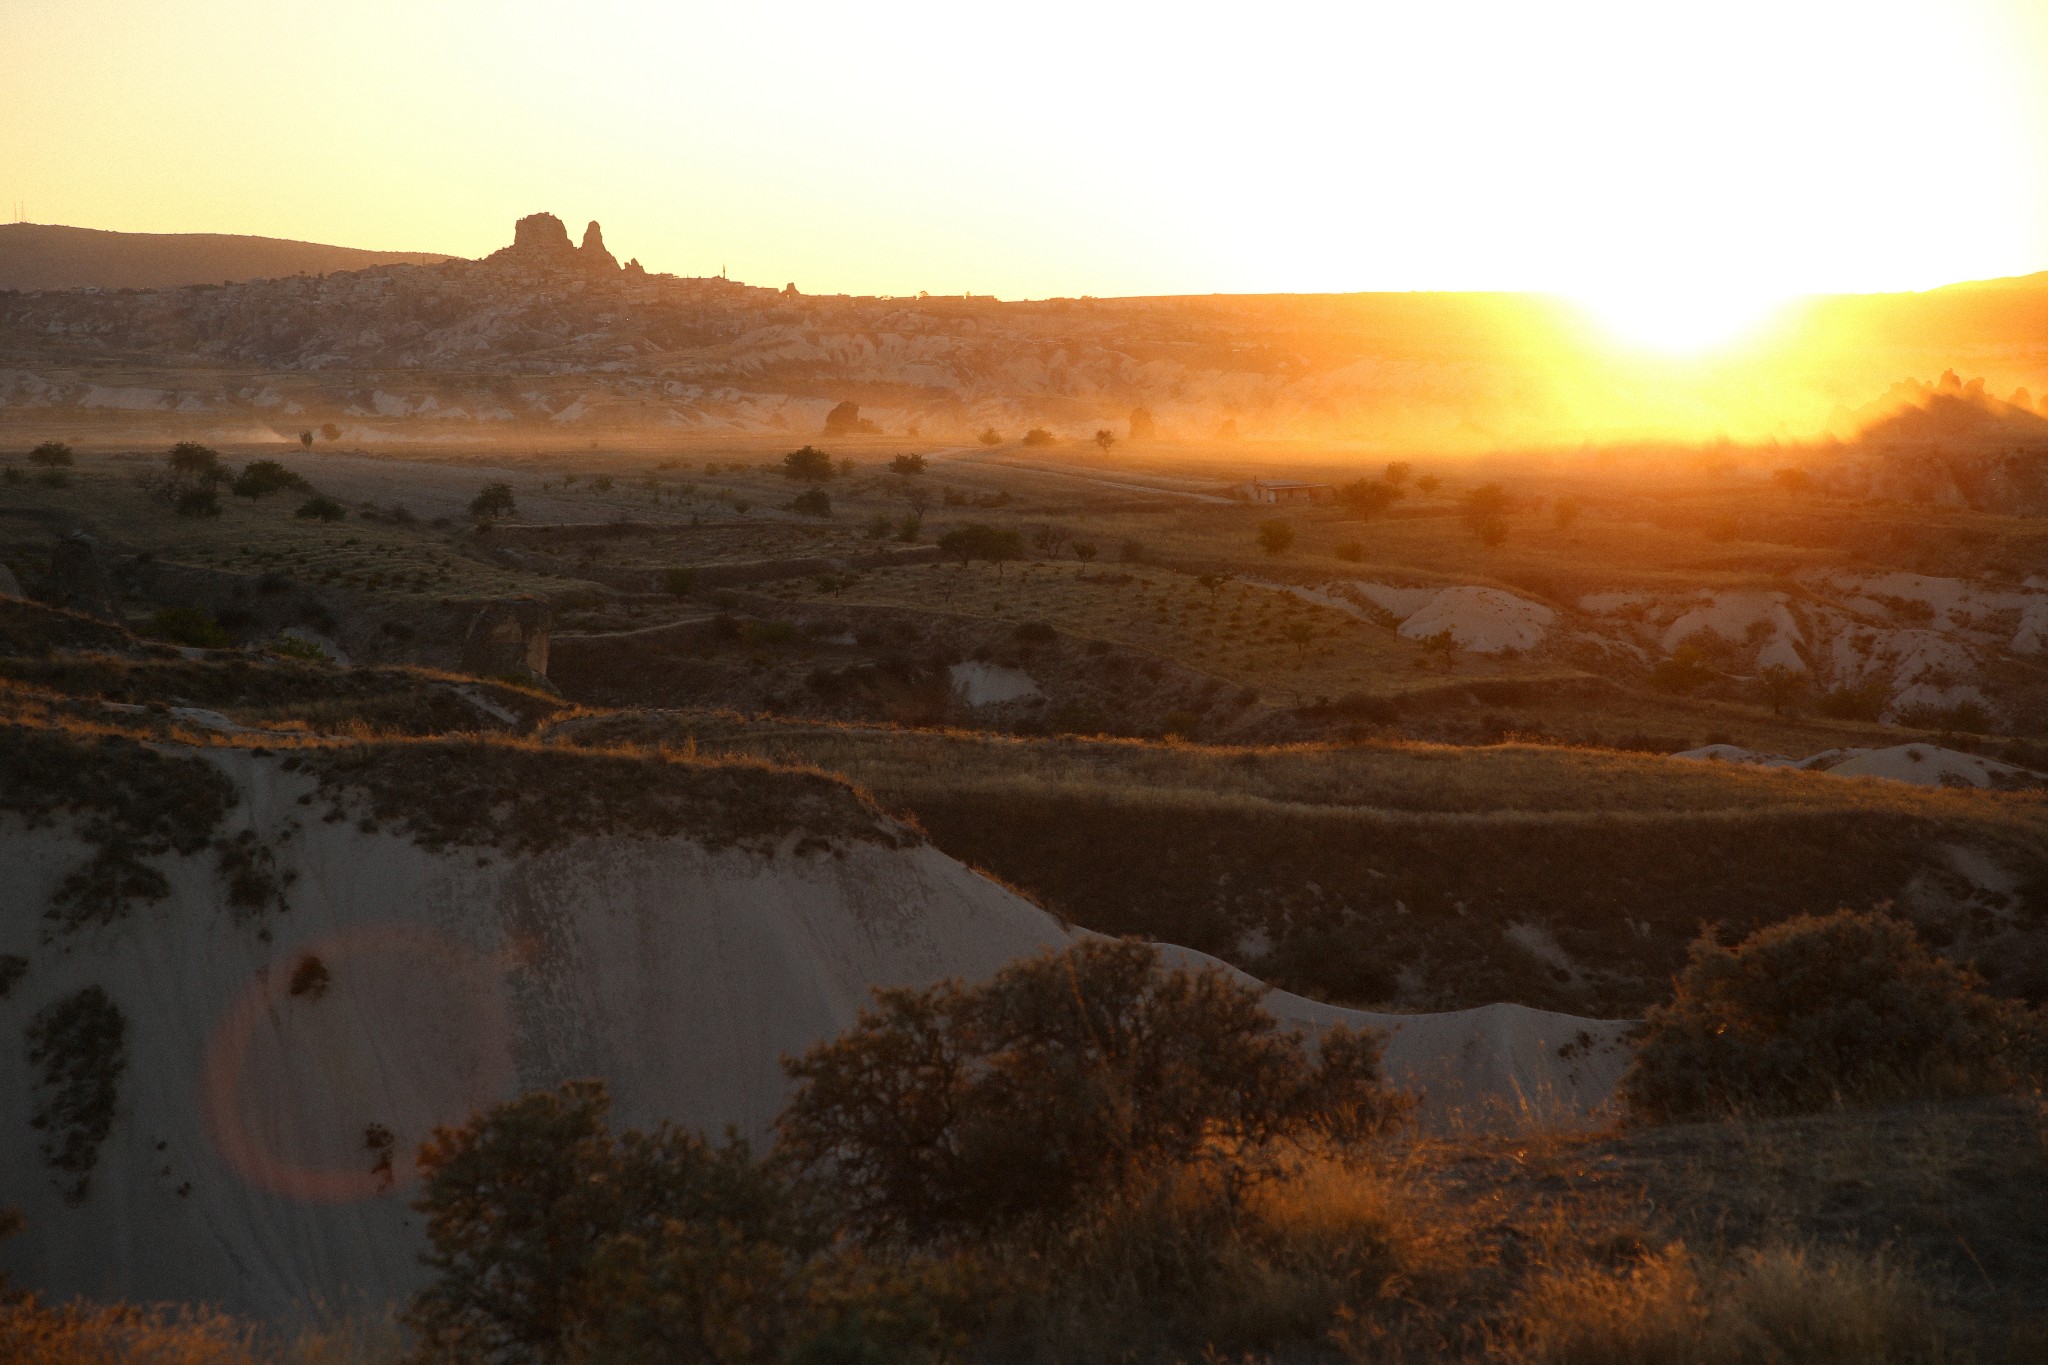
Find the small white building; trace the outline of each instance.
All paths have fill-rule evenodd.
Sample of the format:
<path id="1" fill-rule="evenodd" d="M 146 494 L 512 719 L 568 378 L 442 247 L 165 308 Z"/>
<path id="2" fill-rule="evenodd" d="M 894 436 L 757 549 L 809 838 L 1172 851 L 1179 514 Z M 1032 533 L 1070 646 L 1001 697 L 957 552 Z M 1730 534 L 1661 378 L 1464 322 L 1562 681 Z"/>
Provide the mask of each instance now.
<path id="1" fill-rule="evenodd" d="M 1327 502 L 1335 496 L 1331 485 L 1292 480 L 1255 480 L 1236 486 L 1235 493 L 1248 501 L 1268 504 Z"/>

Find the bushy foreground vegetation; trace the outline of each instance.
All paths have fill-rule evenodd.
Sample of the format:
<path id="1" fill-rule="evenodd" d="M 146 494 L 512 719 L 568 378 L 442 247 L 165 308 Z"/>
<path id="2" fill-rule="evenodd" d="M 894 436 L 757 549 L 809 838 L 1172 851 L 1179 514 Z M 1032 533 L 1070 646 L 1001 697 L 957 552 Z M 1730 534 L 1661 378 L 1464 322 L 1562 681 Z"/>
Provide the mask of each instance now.
<path id="1" fill-rule="evenodd" d="M 1732 948 L 1708 934 L 1695 941 L 1672 1000 L 1651 1010 L 1622 1092 L 1631 1115 L 1650 1121 L 1673 1121 L 1736 1113 L 1774 1114 L 1809 1112 L 1839 1103 L 1870 1103 L 2006 1091 L 2039 1072 L 2042 1020 L 2022 1005 L 1988 995 L 1972 972 L 1935 957 L 1906 922 L 1881 914 L 1840 911 L 1825 917 L 1802 916 L 1760 929 Z"/>
<path id="2" fill-rule="evenodd" d="M 733 1138 L 718 1146 L 671 1128 L 612 1135 L 601 1088 L 586 1082 L 523 1098 L 433 1138 L 422 1151 L 432 1284 L 409 1315 L 426 1360 L 916 1360 L 998 1338 L 1031 1355 L 1062 1358 L 1053 1337 L 1144 1327 L 1138 1340 L 1199 1346 L 1217 1332 L 1206 1318 L 1139 1310 L 1168 1287 L 1199 1281 L 1218 1304 L 1257 1284 L 1259 1195 L 1314 1147 L 1340 1146 L 1383 1129 L 1403 1108 L 1380 1084 L 1377 1039 L 1333 1032 L 1316 1056 L 1259 1005 L 1259 991 L 1218 970 L 1169 970 L 1147 944 L 1097 941 L 1009 967 L 981 986 L 884 991 L 854 1030 L 787 1063 L 798 1090 L 779 1122 L 779 1144 L 763 1158 Z M 1225 1333 L 1255 1341 L 1293 1333 L 1264 1319 Z M 1090 1325 L 1043 1318 L 1036 1306 L 1055 1301 Z"/>
<path id="3" fill-rule="evenodd" d="M 0 1354 L 64 1365 L 160 1360 L 178 1365 L 591 1365 L 651 1361 L 824 1365 L 842 1362 L 1486 1361 L 1501 1365 L 1717 1365 L 2030 1360 L 2048 1327 L 2048 1302 L 2010 1299 L 2011 1322 L 1962 1315 L 1956 1287 L 1922 1262 L 1960 1244 L 1984 1285 L 2018 1283 L 2048 1256 L 2031 1221 L 2048 1183 L 2048 1131 L 2042 1114 L 1928 1110 L 1928 1120 L 1822 1115 L 1796 1133 L 1725 1124 L 1607 1135 L 1385 1141 L 1406 1105 L 1381 1079 L 1379 1039 L 1333 1031 L 1313 1047 L 1260 1008 L 1259 989 L 1219 970 L 1175 970 L 1149 944 L 1094 940 L 1010 966 L 982 985 L 882 991 L 852 1030 L 785 1063 L 796 1085 L 769 1151 L 677 1130 L 614 1131 L 600 1083 L 532 1093 L 435 1133 L 420 1153 L 429 1283 L 403 1315 L 412 1343 L 377 1319 L 272 1340 L 217 1314 L 124 1307 L 0 1305 Z M 1840 915 L 1794 922 L 1728 949 L 1703 941 L 1673 1003 L 1652 1017 L 1629 1093 L 1639 1119 L 1696 1114 L 1668 1100 L 1671 1069 L 1698 1071 L 1715 1105 L 1731 1100 L 1713 1079 L 1746 1053 L 1669 1051 L 1684 1040 L 1777 1037 L 1775 1109 L 1952 1094 L 1956 1049 L 1974 1037 L 2016 1067 L 2017 1051 L 1971 1029 L 2006 1010 L 1884 917 Z M 1877 1196 L 1858 1219 L 1813 1237 L 1817 1200 L 1839 1210 L 1842 1181 Z M 1814 1083 L 1821 1076 L 1893 1078 L 1891 1087 Z M 1786 1190 L 1790 1139 L 1810 1171 Z M 2010 1070 L 1980 1075 L 1981 1089 L 2014 1081 Z"/>

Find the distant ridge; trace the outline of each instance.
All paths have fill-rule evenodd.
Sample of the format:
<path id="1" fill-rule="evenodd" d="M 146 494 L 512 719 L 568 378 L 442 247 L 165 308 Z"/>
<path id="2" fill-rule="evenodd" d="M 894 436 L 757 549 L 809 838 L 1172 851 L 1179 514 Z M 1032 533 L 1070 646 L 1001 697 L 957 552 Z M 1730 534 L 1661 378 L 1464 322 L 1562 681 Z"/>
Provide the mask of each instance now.
<path id="1" fill-rule="evenodd" d="M 151 289 L 364 269 L 389 264 L 433 264 L 450 258 L 444 254 L 373 251 L 257 236 L 218 234 L 142 234 L 37 224 L 0 224 L 0 290 L 44 290 L 94 287 Z"/>

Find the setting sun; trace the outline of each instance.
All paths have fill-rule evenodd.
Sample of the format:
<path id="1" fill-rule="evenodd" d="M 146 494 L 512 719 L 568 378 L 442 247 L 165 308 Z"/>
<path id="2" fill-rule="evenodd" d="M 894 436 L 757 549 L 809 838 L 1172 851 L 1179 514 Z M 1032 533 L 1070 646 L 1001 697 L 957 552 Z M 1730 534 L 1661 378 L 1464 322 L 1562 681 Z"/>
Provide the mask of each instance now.
<path id="1" fill-rule="evenodd" d="M 1569 299 L 1592 319 L 1602 332 L 1622 347 L 1675 358 L 1697 357 L 1741 344 L 1767 325 L 1790 300 L 1787 295 L 1755 295 L 1732 280 L 1719 289 L 1683 281 L 1663 282 L 1576 296 Z"/>

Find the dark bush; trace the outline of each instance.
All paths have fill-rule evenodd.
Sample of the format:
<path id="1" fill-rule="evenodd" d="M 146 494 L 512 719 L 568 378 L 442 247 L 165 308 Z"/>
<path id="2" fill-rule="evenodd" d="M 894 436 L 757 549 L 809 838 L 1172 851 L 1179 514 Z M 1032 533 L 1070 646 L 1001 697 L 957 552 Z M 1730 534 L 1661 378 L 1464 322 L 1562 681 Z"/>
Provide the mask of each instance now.
<path id="1" fill-rule="evenodd" d="M 781 470 L 785 478 L 803 482 L 822 482 L 831 478 L 833 474 L 833 463 L 828 453 L 807 445 L 796 451 L 787 453 L 782 459 Z"/>
<path id="2" fill-rule="evenodd" d="M 1813 1111 L 1841 1103 L 1866 1103 L 2003 1090 L 2033 1068 L 2040 1023 L 2023 1006 L 1987 995 L 1973 973 L 1935 957 L 1917 938 L 1911 925 L 1886 915 L 1843 910 L 1824 917 L 1802 916 L 1762 929 L 1731 949 L 1708 934 L 1694 943 L 1672 1000 L 1649 1011 L 1634 1061 L 1620 1087 L 1631 1116 L 1648 1122 L 1673 1122 L 1737 1112 L 1767 1114 Z"/>
<path id="3" fill-rule="evenodd" d="M 888 466 L 891 472 L 899 475 L 908 476 L 920 475 L 926 472 L 926 459 L 921 453 L 897 454 L 892 458 Z"/>
<path id="4" fill-rule="evenodd" d="M 44 1008 L 33 1017 L 26 1031 L 28 1062 L 35 1075 L 36 1100 L 30 1122 L 43 1136 L 41 1148 L 45 1161 L 65 1178 L 59 1183 L 67 1203 L 76 1205 L 86 1199 L 99 1148 L 111 1130 L 117 1105 L 119 1080 L 125 1071 L 127 1020 L 101 987 L 91 985 Z"/>
<path id="5" fill-rule="evenodd" d="M 158 610 L 152 618 L 151 631 L 156 637 L 173 644 L 203 648 L 220 649 L 230 647 L 232 640 L 211 614 L 199 607 L 171 607 Z"/>
<path id="6" fill-rule="evenodd" d="M 217 482 L 226 477 L 217 451 L 196 442 L 179 442 L 167 454 L 167 464 L 174 477 L 206 484 Z"/>
<path id="7" fill-rule="evenodd" d="M 173 505 L 177 515 L 200 518 L 219 517 L 222 512 L 218 494 L 212 487 L 191 488 L 178 494 Z"/>
<path id="8" fill-rule="evenodd" d="M 294 514 L 297 518 L 333 523 L 345 519 L 346 511 L 340 503 L 333 499 L 324 495 L 317 495 L 303 502 L 296 510 Z"/>
<path id="9" fill-rule="evenodd" d="M 311 486 L 304 477 L 274 460 L 257 460 L 247 464 L 230 486 L 230 491 L 237 496 L 254 499 L 285 491 L 302 490 L 310 492 Z"/>
<path id="10" fill-rule="evenodd" d="M 516 511 L 516 499 L 509 484 L 502 482 L 493 482 L 486 485 L 470 502 L 469 511 L 474 520 L 486 524 L 500 517 L 511 515 Z"/>
<path id="11" fill-rule="evenodd" d="M 1216 968 L 1193 971 L 1164 966 L 1157 947 L 1133 941 L 1094 940 L 1008 966 L 983 985 L 880 990 L 853 1030 L 784 1063 L 797 1088 L 777 1124 L 784 1152 L 831 1187 L 853 1226 L 870 1236 L 989 1233 L 1025 1225 L 1058 1226 L 1078 1211 L 1168 1166 L 1207 1167 L 1236 1187 L 1272 1174 L 1275 1142 L 1320 1129 L 1355 1135 L 1384 1128 L 1403 1108 L 1380 1084 L 1378 1037 L 1332 1030 L 1313 1063 L 1301 1036 L 1280 1027 L 1260 1003 L 1261 991 Z"/>
<path id="12" fill-rule="evenodd" d="M 831 497 L 821 488 L 812 487 L 796 495 L 789 505 L 789 509 L 803 515 L 819 517 L 831 517 Z"/>
<path id="13" fill-rule="evenodd" d="M 419 1152 L 426 1183 L 415 1207 L 425 1216 L 432 1284 L 415 1296 L 406 1314 L 424 1359 L 518 1363 L 564 1359 L 769 1362 L 801 1357 L 811 1336 L 842 1327 L 853 1302 L 839 1297 L 821 1312 L 806 1309 L 814 1288 L 847 1287 L 845 1268 L 787 1184 L 736 1139 L 717 1146 L 663 1124 L 651 1134 L 610 1132 L 603 1085 L 583 1080 L 500 1105 L 456 1129 L 438 1129 Z M 908 1342 L 870 1341 L 874 1353 L 815 1359 L 915 1359 Z"/>
<path id="14" fill-rule="evenodd" d="M 29 452 L 27 459 L 32 464 L 51 469 L 72 466 L 75 462 L 74 451 L 68 444 L 56 441 L 40 443 Z"/>
<path id="15" fill-rule="evenodd" d="M 1026 432 L 1022 440 L 1022 444 L 1028 447 L 1048 447 L 1056 443 L 1056 438 L 1049 430 L 1042 428 L 1032 428 Z"/>

